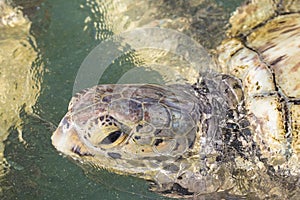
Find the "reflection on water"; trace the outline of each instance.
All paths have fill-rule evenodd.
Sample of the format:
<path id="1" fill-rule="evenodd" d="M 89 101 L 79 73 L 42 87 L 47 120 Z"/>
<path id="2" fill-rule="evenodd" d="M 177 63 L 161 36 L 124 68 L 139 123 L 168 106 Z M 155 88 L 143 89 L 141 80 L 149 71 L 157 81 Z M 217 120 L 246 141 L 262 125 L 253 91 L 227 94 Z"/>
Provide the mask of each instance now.
<path id="1" fill-rule="evenodd" d="M 131 31 L 127 31 L 102 42 L 90 52 L 81 65 L 78 71 L 74 85 L 74 94 L 83 89 L 91 87 L 98 84 L 99 79 L 103 82 L 102 75 L 106 72 L 112 71 L 109 66 L 117 63 L 120 65 L 119 69 L 124 69 L 124 64 L 122 61 L 125 52 L 125 62 L 129 58 L 137 67 L 123 73 L 116 83 L 168 83 L 187 83 L 192 84 L 196 83 L 200 73 L 206 73 L 210 68 L 214 66 L 211 58 L 206 50 L 198 43 L 182 33 L 170 29 L 154 28 L 138 28 Z M 150 72 L 155 72 L 160 75 L 156 80 L 149 76 Z M 145 70 L 134 70 L 139 67 Z M 137 78 L 140 80 L 135 80 L 131 78 Z M 106 82 L 111 84 L 111 80 Z"/>
<path id="2" fill-rule="evenodd" d="M 84 29 L 88 29 L 88 25 L 92 25 L 95 29 L 95 38 L 101 40 L 105 39 L 111 35 L 111 33 L 117 34 L 134 29 L 138 27 L 157 27 L 174 29 L 184 33 L 192 37 L 206 47 L 211 48 L 215 47 L 225 36 L 223 31 L 225 30 L 227 22 L 233 7 L 240 4 L 241 0 L 221 1 L 195 0 L 191 0 L 187 1 L 183 0 L 174 1 L 170 0 L 159 0 L 155 1 L 149 0 L 142 1 L 134 0 L 108 0 L 104 1 L 98 0 L 93 1 L 87 0 L 86 4 L 83 4 L 82 7 L 86 7 L 91 10 L 91 14 L 85 18 L 86 25 Z"/>
<path id="3" fill-rule="evenodd" d="M 22 121 L 20 117 L 20 112 L 32 112 L 32 107 L 36 102 L 40 92 L 42 65 L 39 61 L 39 56 L 36 47 L 36 42 L 34 37 L 30 33 L 31 22 L 23 16 L 21 10 L 17 8 L 13 8 L 4 1 L 0 1 L 0 100 L 1 104 L 0 109 L 0 160 L 3 160 L 4 166 L 0 164 L 1 176 L 6 172 L 4 168 L 7 164 L 3 158 L 4 145 L 3 142 L 8 137 L 10 127 L 11 128 L 17 129 L 20 142 L 24 142 L 22 136 Z"/>
<path id="4" fill-rule="evenodd" d="M 134 46 L 129 42 L 128 35 L 135 41 L 141 41 L 140 37 L 149 37 L 149 43 L 162 43 L 166 40 L 170 40 L 173 46 L 177 45 L 175 39 L 163 38 L 160 33 L 155 35 L 140 33 L 135 28 L 153 28 L 155 27 L 173 29 L 183 33 L 204 45 L 207 49 L 212 48 L 218 44 L 225 36 L 224 32 L 228 18 L 230 13 L 228 8 L 221 7 L 222 2 L 208 1 L 166 1 L 162 0 L 154 1 L 149 0 L 145 1 L 130 0 L 114 1 L 110 0 L 104 1 L 88 1 L 80 7 L 87 8 L 92 12 L 84 20 L 85 23 L 84 30 L 93 34 L 96 40 L 104 40 L 108 38 L 113 34 L 117 35 L 122 38 L 130 46 Z M 152 47 L 148 44 L 138 45 L 145 48 L 134 48 L 135 50 L 130 52 L 126 52 L 126 56 L 121 57 L 115 59 L 110 66 L 104 66 L 105 72 L 101 77 L 95 73 L 90 73 L 91 78 L 95 76 L 100 79 L 98 83 L 187 83 L 195 83 L 198 77 L 199 71 L 203 72 L 209 68 L 208 61 L 200 60 L 201 57 L 206 57 L 203 52 L 194 52 L 195 56 L 199 58 L 199 62 L 193 65 L 185 59 L 183 55 L 188 54 L 193 54 L 193 48 L 189 46 L 191 42 L 188 42 L 184 48 L 191 50 L 188 52 L 181 52 L 181 55 L 172 54 L 165 48 Z M 99 63 L 104 64 L 100 60 L 104 57 L 109 57 L 108 55 L 111 50 L 106 47 L 101 47 L 98 53 L 99 57 Z M 90 87 L 96 84 L 85 84 Z M 124 54 L 124 47 L 120 45 Z M 126 65 L 128 59 L 131 64 Z M 79 70 L 77 75 L 83 73 Z M 83 85 L 80 89 L 87 87 Z M 99 46 L 104 46 L 102 42 Z M 77 86 L 73 89 L 77 91 Z M 156 41 L 152 41 L 154 37 Z"/>

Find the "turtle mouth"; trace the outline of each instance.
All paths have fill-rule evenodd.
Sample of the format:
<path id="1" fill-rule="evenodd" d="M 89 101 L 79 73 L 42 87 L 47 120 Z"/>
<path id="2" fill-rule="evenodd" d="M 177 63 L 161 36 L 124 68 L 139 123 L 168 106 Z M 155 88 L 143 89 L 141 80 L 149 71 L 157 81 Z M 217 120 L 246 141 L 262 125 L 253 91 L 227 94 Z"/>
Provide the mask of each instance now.
<path id="1" fill-rule="evenodd" d="M 52 135 L 51 139 L 52 141 L 52 145 L 60 152 L 66 155 L 70 155 L 73 157 L 92 156 L 92 153 L 90 153 L 81 140 L 81 139 L 78 135 L 77 131 L 72 127 L 67 127 L 68 129 L 66 130 L 63 125 L 60 125 L 57 129 Z"/>
<path id="2" fill-rule="evenodd" d="M 67 153 L 69 151 L 66 149 L 70 149 L 65 145 L 69 143 L 68 141 L 70 141 L 66 135 L 68 134 L 63 131 L 63 127 L 61 126 L 60 125 L 52 135 L 51 137 L 52 143 L 53 146 L 59 151 L 63 153 Z"/>

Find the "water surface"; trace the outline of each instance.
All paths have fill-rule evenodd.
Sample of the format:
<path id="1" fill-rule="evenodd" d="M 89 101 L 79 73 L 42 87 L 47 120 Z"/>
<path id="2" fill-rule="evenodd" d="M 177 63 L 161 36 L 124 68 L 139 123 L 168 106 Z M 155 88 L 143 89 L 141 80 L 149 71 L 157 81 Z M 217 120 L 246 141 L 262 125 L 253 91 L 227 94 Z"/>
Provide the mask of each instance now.
<path id="1" fill-rule="evenodd" d="M 74 84 L 80 65 L 89 53 L 102 41 L 114 35 L 140 27 L 157 27 L 170 28 L 184 33 L 193 38 L 200 43 L 207 49 L 215 47 L 225 36 L 226 23 L 232 11 L 240 4 L 242 0 L 194 1 L 138 1 L 134 0 L 110 1 L 75 0 L 71 1 L 49 0 L 14 0 L 10 6 L 5 7 L 5 11 L 0 9 L 0 16 L 6 14 L 7 24 L 0 24 L 0 54 L 1 113 L 0 136 L 4 144 L 0 143 L 0 158 L 5 157 L 4 163 L 1 169 L 1 199 L 139 199 L 168 199 L 148 191 L 148 183 L 142 180 L 115 175 L 105 171 L 78 166 L 72 161 L 58 154 L 51 144 L 50 137 L 56 126 L 65 113 L 74 88 Z M 130 51 L 115 60 L 99 79 L 99 83 L 136 82 L 144 82 L 146 77 L 148 82 L 172 83 L 177 81 L 175 71 L 180 70 L 174 66 L 182 61 L 174 61 L 172 73 L 164 68 L 165 64 L 153 65 L 153 57 L 157 60 L 155 64 L 164 62 L 157 55 L 163 54 L 172 62 L 172 56 L 158 51 L 143 50 L 138 52 Z M 179 72 L 178 81 L 193 82 L 192 76 Z M 145 75 L 136 77 L 136 73 Z M 0 4 L 4 5 L 4 1 L 0 0 Z"/>

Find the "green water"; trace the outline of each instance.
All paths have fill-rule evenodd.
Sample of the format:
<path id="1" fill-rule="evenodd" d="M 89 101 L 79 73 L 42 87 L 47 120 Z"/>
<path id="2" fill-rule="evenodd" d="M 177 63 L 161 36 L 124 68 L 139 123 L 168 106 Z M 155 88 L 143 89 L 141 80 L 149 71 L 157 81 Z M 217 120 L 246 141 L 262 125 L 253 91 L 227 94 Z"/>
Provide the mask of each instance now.
<path id="1" fill-rule="evenodd" d="M 37 101 L 33 107 L 33 112 L 21 108 L 26 108 L 27 102 L 21 102 L 18 114 L 21 122 L 18 126 L 11 124 L 7 138 L 4 142 L 5 146 L 4 156 L 11 167 L 1 182 L 2 194 L 1 199 L 123 199 L 168 199 L 148 191 L 149 184 L 145 181 L 129 177 L 114 175 L 104 171 L 94 169 L 84 170 L 74 162 L 60 155 L 52 146 L 50 138 L 56 126 L 67 110 L 68 103 L 72 95 L 74 82 L 79 68 L 84 59 L 94 47 L 114 33 L 113 28 L 109 26 L 100 26 L 99 20 L 105 25 L 105 20 L 112 19 L 117 14 L 113 12 L 110 18 L 103 17 L 103 13 L 108 13 L 112 10 L 99 10 L 95 12 L 91 11 L 93 1 L 75 0 L 69 1 L 51 0 L 21 1 L 16 0 L 13 4 L 22 6 L 24 14 L 31 21 L 30 36 L 35 38 L 36 44 L 32 45 L 37 53 L 37 57 L 31 68 L 42 68 L 36 79 L 40 87 Z M 118 81 L 122 74 L 134 68 L 136 63 L 129 59 L 130 55 L 125 55 L 124 61 L 113 64 L 105 73 L 99 83 L 114 83 Z M 241 1 L 234 0 L 230 1 L 220 0 L 215 4 L 224 10 L 224 14 L 228 19 L 229 14 Z M 26 143 L 22 143 L 18 138 L 18 129 L 22 128 L 23 138 Z M 160 78 L 159 72 L 151 71 L 149 76 Z M 208 42 L 203 40 L 203 44 L 208 48 L 214 46 Z M 116 32 L 122 32 L 122 28 L 115 28 Z M 20 91 L 20 96 L 27 91 Z M 171 16 L 167 12 L 165 16 Z M 86 20 L 89 16 L 90 21 Z"/>

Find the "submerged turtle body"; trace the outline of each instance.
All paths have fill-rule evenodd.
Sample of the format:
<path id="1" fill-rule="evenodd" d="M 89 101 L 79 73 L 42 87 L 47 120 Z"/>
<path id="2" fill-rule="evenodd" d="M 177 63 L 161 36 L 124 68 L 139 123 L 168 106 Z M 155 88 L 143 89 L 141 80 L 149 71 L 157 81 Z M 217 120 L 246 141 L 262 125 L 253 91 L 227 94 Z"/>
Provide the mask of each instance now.
<path id="1" fill-rule="evenodd" d="M 243 87 L 245 94 L 245 106 L 254 129 L 254 140 L 259 146 L 263 158 L 267 159 L 269 163 L 277 169 L 289 168 L 291 173 L 300 174 L 300 125 L 300 62 L 299 58 L 300 54 L 300 14 L 295 11 L 299 11 L 299 1 L 291 1 L 290 4 L 269 4 L 259 5 L 260 3 L 248 5 L 239 9 L 236 14 L 231 19 L 232 28 L 229 30 L 229 34 L 232 38 L 225 41 L 218 48 L 217 52 L 218 56 L 218 60 L 222 68 L 222 72 L 237 77 L 243 81 Z M 265 14 L 265 16 L 258 20 L 259 14 Z M 245 20 L 247 24 L 240 23 Z M 291 10 L 295 12 L 287 13 Z M 265 9 L 269 11 L 264 13 Z"/>
<path id="2" fill-rule="evenodd" d="M 283 199 L 290 198 L 289 191 L 295 189 L 300 175 L 300 68 L 300 15 L 297 1 L 280 1 L 262 5 L 254 1 L 238 10 L 231 19 L 232 28 L 228 32 L 228 38 L 216 50 L 216 62 L 222 72 L 212 72 L 200 78 L 200 82 L 193 85 L 171 85 L 167 86 L 149 85 L 101 85 L 82 91 L 72 98 L 68 111 L 52 137 L 53 145 L 60 151 L 74 158 L 120 174 L 130 174 L 156 182 L 155 190 L 172 197 L 192 197 L 196 199 L 200 196 L 209 193 L 221 193 L 225 191 L 234 195 L 248 195 L 261 198 L 276 197 Z M 286 183 L 280 184 L 277 180 L 284 179 Z M 300 192 L 295 190 L 293 196 Z"/>

